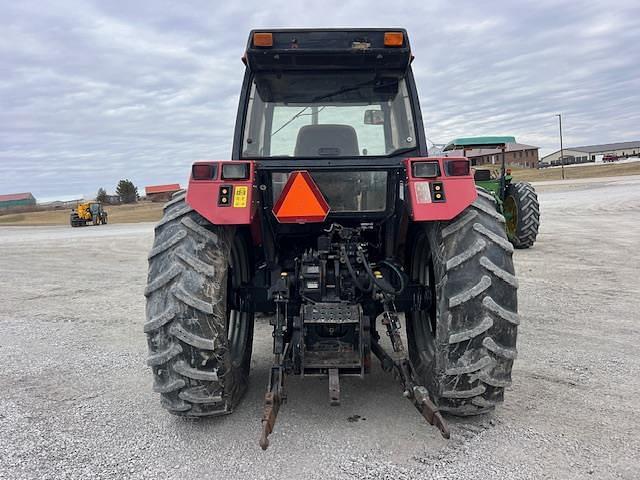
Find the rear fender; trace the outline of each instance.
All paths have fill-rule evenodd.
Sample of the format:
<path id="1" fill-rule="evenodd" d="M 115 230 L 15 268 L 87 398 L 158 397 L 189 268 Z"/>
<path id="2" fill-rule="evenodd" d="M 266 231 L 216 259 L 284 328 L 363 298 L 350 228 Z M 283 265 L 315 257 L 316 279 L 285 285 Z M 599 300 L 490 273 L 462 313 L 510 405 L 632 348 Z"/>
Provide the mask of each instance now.
<path id="1" fill-rule="evenodd" d="M 407 175 L 407 186 L 410 208 L 411 220 L 418 222 L 429 221 L 450 220 L 458 215 L 477 199 L 477 191 L 470 167 L 467 174 L 455 175 L 450 168 L 449 162 L 470 162 L 464 157 L 418 157 L 405 159 L 405 164 Z M 419 178 L 414 175 L 414 168 L 415 164 L 425 162 L 438 162 L 438 171 L 436 175 L 428 178 Z"/>
<path id="2" fill-rule="evenodd" d="M 256 215 L 257 201 L 254 182 L 255 174 L 255 166 L 253 161 L 198 161 L 193 164 L 185 201 L 197 212 L 213 224 L 220 225 L 251 225 Z M 242 178 L 233 178 L 225 177 L 224 173 L 225 165 L 245 165 L 247 175 Z M 209 178 L 193 178 L 199 166 L 210 166 L 212 170 Z"/>

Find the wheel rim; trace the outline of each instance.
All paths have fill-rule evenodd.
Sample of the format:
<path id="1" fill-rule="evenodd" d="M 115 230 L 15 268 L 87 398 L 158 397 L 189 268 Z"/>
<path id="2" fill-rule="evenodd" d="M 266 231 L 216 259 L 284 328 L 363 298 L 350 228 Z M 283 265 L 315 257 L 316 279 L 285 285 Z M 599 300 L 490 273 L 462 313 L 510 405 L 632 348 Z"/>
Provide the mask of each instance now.
<path id="1" fill-rule="evenodd" d="M 249 314 L 233 308 L 234 302 L 232 300 L 235 295 L 235 291 L 245 283 L 249 282 L 249 264 L 244 243 L 240 237 L 236 237 L 230 251 L 227 279 L 227 336 L 232 364 L 236 367 L 241 366 L 244 359 L 249 330 Z"/>
<path id="2" fill-rule="evenodd" d="M 514 237 L 517 229 L 518 216 L 517 207 L 515 200 L 512 196 L 507 196 L 503 204 L 503 208 L 506 225 L 507 233 L 510 239 Z"/>
<path id="3" fill-rule="evenodd" d="M 420 355 L 427 355 L 431 360 L 435 351 L 436 313 L 437 310 L 433 263 L 428 244 L 426 235 L 422 234 L 417 240 L 414 246 L 411 267 L 411 277 L 421 285 L 425 285 L 429 287 L 431 297 L 430 308 L 425 310 L 414 312 L 411 316 L 413 339 Z"/>

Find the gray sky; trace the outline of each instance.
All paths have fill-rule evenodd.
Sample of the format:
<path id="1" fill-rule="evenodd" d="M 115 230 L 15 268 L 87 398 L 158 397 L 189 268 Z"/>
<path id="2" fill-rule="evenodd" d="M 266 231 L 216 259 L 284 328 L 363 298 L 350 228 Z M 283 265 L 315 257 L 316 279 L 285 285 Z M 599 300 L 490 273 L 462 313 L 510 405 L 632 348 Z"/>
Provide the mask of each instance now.
<path id="1" fill-rule="evenodd" d="M 176 181 L 184 184 L 193 159 L 228 159 L 243 69 L 240 59 L 251 27 L 401 26 L 408 29 L 415 59 L 413 64 L 428 138 L 441 143 L 458 136 L 512 134 L 521 142 L 540 146 L 544 155 L 558 148 L 557 113 L 562 111 L 565 146 L 640 139 L 640 4 L 639 0 L 587 2 L 573 1 L 385 1 L 355 2 L 326 0 L 322 2 L 269 1 L 216 2 L 204 1 L 58 0 L 54 2 L 26 1 L 2 2 L 0 14 L 0 193 L 31 191 L 38 199 L 76 193 L 93 194 L 100 185 L 112 193 L 119 178 L 130 178 L 139 186 Z"/>

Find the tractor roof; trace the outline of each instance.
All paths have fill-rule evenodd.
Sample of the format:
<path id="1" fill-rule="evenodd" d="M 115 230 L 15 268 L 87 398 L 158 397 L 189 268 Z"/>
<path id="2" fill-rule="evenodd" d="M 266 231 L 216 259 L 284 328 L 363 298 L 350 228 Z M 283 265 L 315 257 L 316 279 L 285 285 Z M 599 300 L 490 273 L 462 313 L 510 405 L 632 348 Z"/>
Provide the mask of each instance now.
<path id="1" fill-rule="evenodd" d="M 509 143 L 516 143 L 515 137 L 511 136 L 486 136 L 484 137 L 469 137 L 457 138 L 450 142 L 444 147 L 443 152 L 447 151 L 463 149 L 469 149 L 482 148 L 486 149 L 497 148 L 502 148 Z"/>
<path id="2" fill-rule="evenodd" d="M 331 69 L 370 69 L 377 68 L 406 70 L 411 60 L 411 55 L 407 31 L 401 28 L 361 28 L 359 29 L 287 29 L 251 30 L 244 61 L 251 70 L 259 71 L 306 70 Z"/>

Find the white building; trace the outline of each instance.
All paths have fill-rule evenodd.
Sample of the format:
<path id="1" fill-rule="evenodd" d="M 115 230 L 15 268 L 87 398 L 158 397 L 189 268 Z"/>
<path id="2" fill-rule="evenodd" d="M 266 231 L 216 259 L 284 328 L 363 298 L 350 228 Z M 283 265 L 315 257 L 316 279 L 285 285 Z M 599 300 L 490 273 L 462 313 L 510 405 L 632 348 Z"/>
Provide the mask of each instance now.
<path id="1" fill-rule="evenodd" d="M 640 141 L 633 142 L 625 142 L 606 144 L 564 148 L 564 165 L 578 163 L 597 162 L 601 162 L 604 155 L 612 155 L 624 158 L 640 156 Z M 556 165 L 560 165 L 560 150 L 557 151 L 543 157 L 540 162 L 544 164 Z"/>

